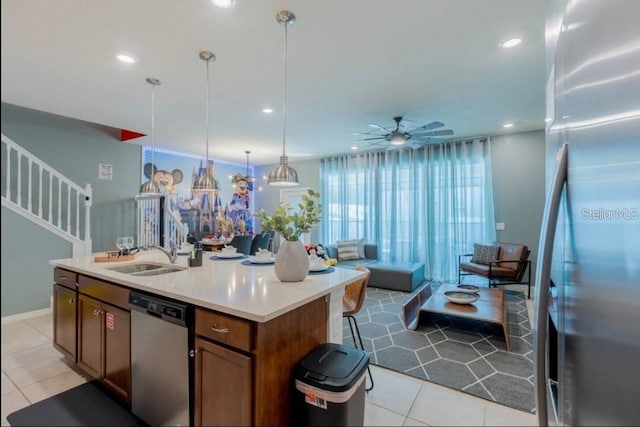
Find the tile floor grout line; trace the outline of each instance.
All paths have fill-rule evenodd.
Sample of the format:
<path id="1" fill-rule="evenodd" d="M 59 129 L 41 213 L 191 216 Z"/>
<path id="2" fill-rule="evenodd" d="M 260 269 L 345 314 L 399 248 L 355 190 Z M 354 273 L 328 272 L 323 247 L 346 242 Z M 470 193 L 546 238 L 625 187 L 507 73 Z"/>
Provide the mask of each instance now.
<path id="1" fill-rule="evenodd" d="M 406 418 L 408 418 L 415 405 L 417 401 L 418 397 L 423 389 L 424 388 L 424 384 L 420 384 L 420 386 L 416 394 L 415 395 L 413 400 L 410 406 L 405 419 L 405 424 L 406 422 Z M 425 423 L 425 422 L 421 420 L 417 420 L 423 423 Z"/>

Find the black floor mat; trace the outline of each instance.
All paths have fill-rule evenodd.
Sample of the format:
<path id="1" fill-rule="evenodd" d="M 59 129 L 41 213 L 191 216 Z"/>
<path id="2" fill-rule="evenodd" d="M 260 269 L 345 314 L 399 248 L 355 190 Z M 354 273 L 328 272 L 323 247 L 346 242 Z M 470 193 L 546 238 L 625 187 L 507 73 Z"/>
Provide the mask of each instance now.
<path id="1" fill-rule="evenodd" d="M 7 420 L 11 426 L 145 426 L 146 424 L 133 415 L 122 405 L 116 400 L 108 395 L 96 381 L 91 381 L 21 409 L 8 415 Z"/>

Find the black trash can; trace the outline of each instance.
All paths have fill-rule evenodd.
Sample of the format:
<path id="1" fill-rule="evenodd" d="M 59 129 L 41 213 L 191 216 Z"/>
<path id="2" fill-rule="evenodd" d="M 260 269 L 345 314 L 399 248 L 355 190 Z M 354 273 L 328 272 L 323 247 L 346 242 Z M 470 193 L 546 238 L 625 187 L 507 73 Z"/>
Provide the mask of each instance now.
<path id="1" fill-rule="evenodd" d="M 322 426 L 362 426 L 364 422 L 365 388 L 365 372 L 369 363 L 369 357 L 367 353 L 361 350 L 334 343 L 326 343 L 318 346 L 297 363 L 294 371 L 295 385 L 294 410 L 293 414 L 295 425 Z"/>

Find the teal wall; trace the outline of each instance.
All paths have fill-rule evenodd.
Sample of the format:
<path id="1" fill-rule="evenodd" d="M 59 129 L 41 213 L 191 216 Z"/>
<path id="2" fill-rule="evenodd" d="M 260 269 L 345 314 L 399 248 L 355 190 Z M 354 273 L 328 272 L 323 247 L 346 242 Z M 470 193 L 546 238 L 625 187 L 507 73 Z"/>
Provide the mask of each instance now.
<path id="1" fill-rule="evenodd" d="M 91 231 L 94 252 L 113 248 L 116 237 L 120 235 L 133 235 L 135 230 L 134 199 L 140 180 L 140 146 L 119 141 L 119 130 L 3 103 L 1 107 L 1 125 L 2 133 L 82 187 L 89 183 L 93 190 L 93 203 L 91 209 Z M 2 207 L 2 265 L 12 267 L 2 269 L 2 316 L 10 315 L 48 307 L 51 294 L 52 272 L 48 259 L 71 257 L 71 245 L 63 239 L 49 235 L 45 230 Z M 98 163 L 113 164 L 113 181 L 98 180 Z"/>
<path id="2" fill-rule="evenodd" d="M 513 242 L 526 244 L 531 249 L 532 271 L 532 280 L 535 272 L 539 240 L 539 232 L 542 219 L 545 197 L 545 139 L 544 130 L 492 137 L 492 157 L 493 189 L 495 216 L 495 221 L 505 223 L 505 231 L 496 231 L 496 238 L 500 241 Z"/>

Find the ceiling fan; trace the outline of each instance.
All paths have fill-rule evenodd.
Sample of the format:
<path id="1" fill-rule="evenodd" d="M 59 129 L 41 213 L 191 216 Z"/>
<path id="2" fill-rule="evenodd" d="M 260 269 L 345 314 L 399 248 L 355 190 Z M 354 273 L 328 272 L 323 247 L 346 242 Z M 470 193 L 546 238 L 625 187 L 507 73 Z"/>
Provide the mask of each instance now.
<path id="1" fill-rule="evenodd" d="M 390 150 L 401 146 L 407 144 L 412 148 L 418 148 L 423 145 L 444 142 L 443 136 L 454 135 L 453 131 L 449 129 L 433 130 L 446 126 L 438 121 L 434 121 L 425 125 L 408 130 L 406 129 L 409 124 L 414 122 L 405 119 L 401 116 L 397 116 L 392 119 L 396 122 L 395 130 L 393 127 L 386 128 L 376 124 L 368 124 L 373 130 L 366 133 L 352 133 L 355 135 L 361 135 L 363 139 L 352 141 L 357 142 L 365 141 L 366 146 L 373 146 L 386 144 L 390 144 L 387 149 Z"/>

